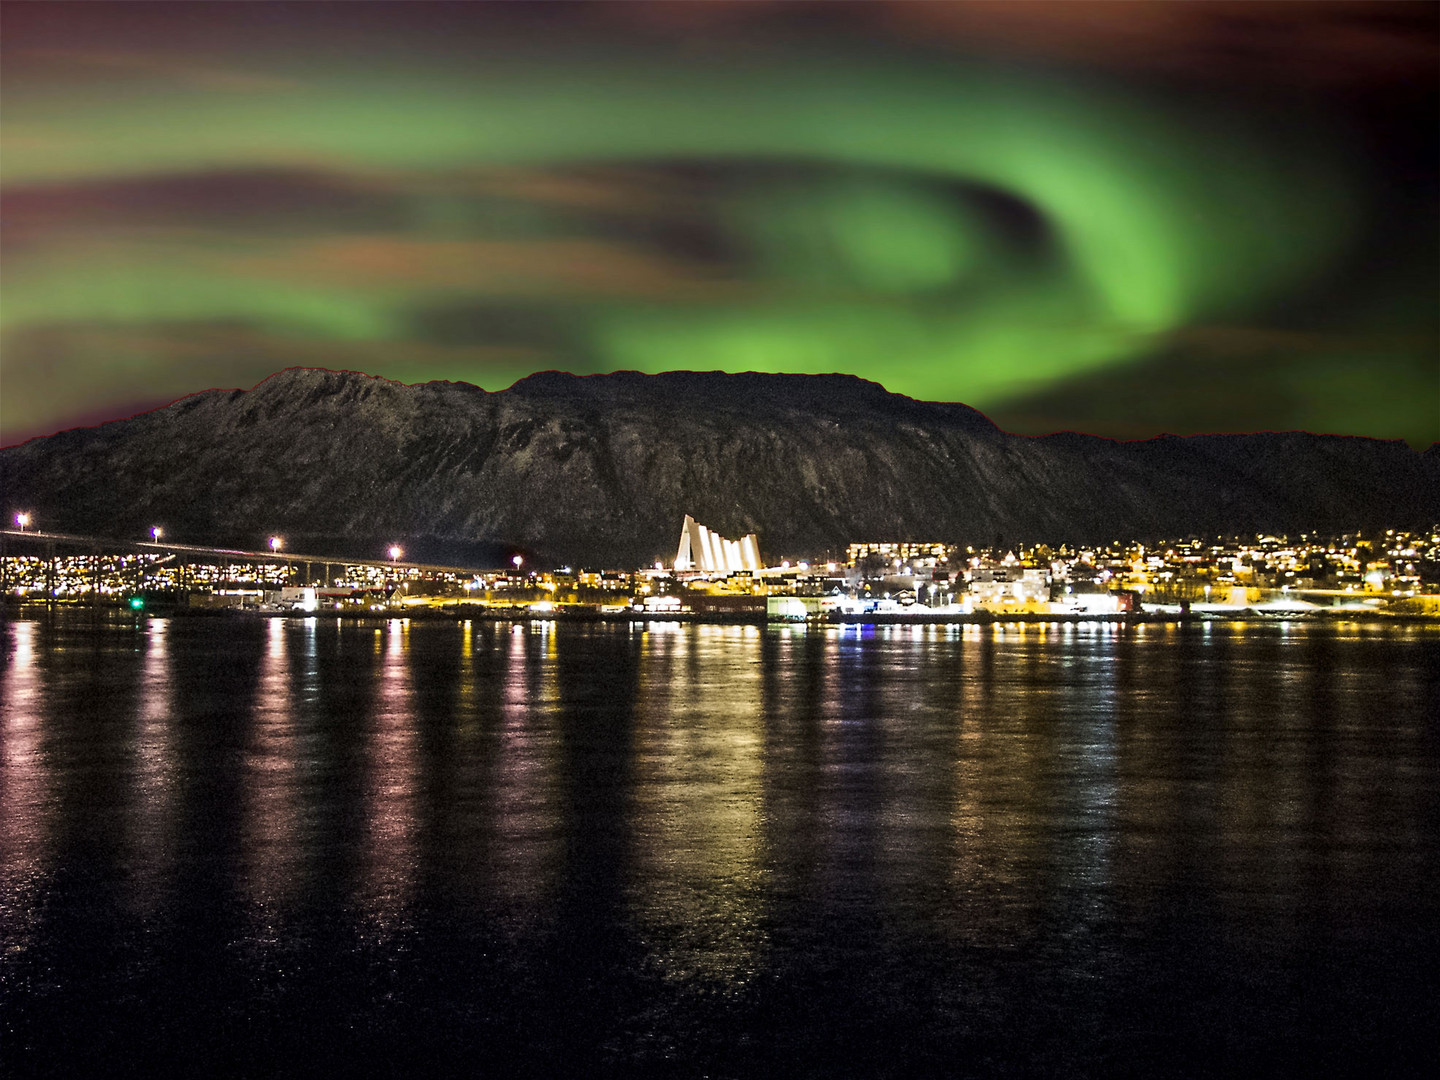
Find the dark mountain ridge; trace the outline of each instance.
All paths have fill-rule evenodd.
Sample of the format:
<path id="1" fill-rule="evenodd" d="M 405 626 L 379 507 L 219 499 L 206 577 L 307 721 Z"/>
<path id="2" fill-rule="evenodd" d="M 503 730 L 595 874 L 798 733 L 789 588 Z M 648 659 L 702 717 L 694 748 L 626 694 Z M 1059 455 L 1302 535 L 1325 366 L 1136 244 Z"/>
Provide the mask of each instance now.
<path id="1" fill-rule="evenodd" d="M 158 522 L 174 540 L 258 547 L 269 533 L 283 533 L 292 549 L 331 554 L 374 554 L 394 539 L 419 559 L 430 551 L 487 562 L 514 548 L 560 564 L 631 566 L 672 558 L 684 513 L 732 537 L 755 530 L 767 556 L 839 553 L 854 539 L 928 539 L 982 545 L 1038 540 L 1084 542 L 1137 537 L 1427 526 L 1440 519 L 1440 454 L 1415 452 L 1402 442 L 1295 432 L 1174 437 L 1124 443 L 1070 432 L 1035 438 L 1006 434 L 967 405 L 915 401 L 853 376 L 696 373 L 536 374 L 499 393 L 447 381 L 408 386 L 352 372 L 289 368 L 247 391 L 214 389 L 130 419 L 61 433 L 0 450 L 0 479 L 7 505 L 32 509 L 42 527 L 108 536 L 140 536 Z"/>

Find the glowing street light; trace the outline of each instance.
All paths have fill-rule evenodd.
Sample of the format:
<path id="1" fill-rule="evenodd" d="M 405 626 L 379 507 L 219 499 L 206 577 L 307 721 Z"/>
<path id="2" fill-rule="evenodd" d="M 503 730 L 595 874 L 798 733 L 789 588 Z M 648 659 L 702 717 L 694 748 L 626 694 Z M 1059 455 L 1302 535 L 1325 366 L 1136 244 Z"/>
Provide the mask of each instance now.
<path id="1" fill-rule="evenodd" d="M 31 516 L 29 512 L 21 512 L 16 514 L 15 519 L 16 524 L 21 532 L 30 524 Z"/>
<path id="2" fill-rule="evenodd" d="M 523 562 L 523 555 L 517 554 L 511 559 L 518 572 Z"/>
<path id="3" fill-rule="evenodd" d="M 163 535 L 163 528 L 159 526 L 152 526 L 150 532 L 153 540 L 158 542 L 158 541 Z"/>
<path id="4" fill-rule="evenodd" d="M 398 545 L 391 545 L 388 550 L 388 554 L 392 561 L 392 566 L 403 554 L 403 549 Z"/>
<path id="5" fill-rule="evenodd" d="M 272 552 L 278 552 L 283 546 L 283 538 L 276 536 L 270 537 L 268 542 Z"/>

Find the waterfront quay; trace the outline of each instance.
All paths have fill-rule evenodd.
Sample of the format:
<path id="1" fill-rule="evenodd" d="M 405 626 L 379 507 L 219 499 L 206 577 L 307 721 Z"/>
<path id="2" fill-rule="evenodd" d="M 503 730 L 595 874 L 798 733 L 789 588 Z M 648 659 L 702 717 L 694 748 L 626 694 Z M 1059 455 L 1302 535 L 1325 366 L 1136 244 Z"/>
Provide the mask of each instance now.
<path id="1" fill-rule="evenodd" d="M 1440 528 L 1423 531 L 1389 530 L 1324 537 L 1316 535 L 1195 538 L 1082 546 L 1059 544 L 986 549 L 926 541 L 852 542 L 842 554 L 780 560 L 778 565 L 737 570 L 676 569 L 659 563 L 644 569 L 541 568 L 518 556 L 502 569 L 447 566 L 406 561 L 398 542 L 371 560 L 286 551 L 279 536 L 252 550 L 172 543 L 157 531 L 149 540 L 132 541 L 15 529 L 0 530 L 0 592 L 7 604 L 124 607 L 134 610 L 518 618 L 658 618 L 717 621 L 941 622 L 999 620 L 1358 615 L 1440 617 Z"/>

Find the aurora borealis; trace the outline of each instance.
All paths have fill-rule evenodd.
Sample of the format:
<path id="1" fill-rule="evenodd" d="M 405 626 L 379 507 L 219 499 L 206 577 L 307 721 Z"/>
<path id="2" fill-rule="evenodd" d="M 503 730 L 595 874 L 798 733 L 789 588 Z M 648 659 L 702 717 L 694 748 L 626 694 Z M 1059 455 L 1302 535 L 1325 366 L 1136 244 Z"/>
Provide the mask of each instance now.
<path id="1" fill-rule="evenodd" d="M 153 406 L 209 386 L 247 386 L 288 365 L 348 368 L 409 382 L 453 378 L 497 390 L 538 369 L 852 372 L 910 396 L 973 404 L 1013 431 L 1076 428 L 1124 438 L 1204 430 L 1304 429 L 1428 441 L 1440 439 L 1440 331 L 1436 312 L 1435 11 L 1430 5 L 1336 4 L 1158 5 L 1020 5 L 1023 15 L 992 5 L 581 5 L 27 3 L 4 11 L 4 287 L 0 425 L 4 443 Z"/>

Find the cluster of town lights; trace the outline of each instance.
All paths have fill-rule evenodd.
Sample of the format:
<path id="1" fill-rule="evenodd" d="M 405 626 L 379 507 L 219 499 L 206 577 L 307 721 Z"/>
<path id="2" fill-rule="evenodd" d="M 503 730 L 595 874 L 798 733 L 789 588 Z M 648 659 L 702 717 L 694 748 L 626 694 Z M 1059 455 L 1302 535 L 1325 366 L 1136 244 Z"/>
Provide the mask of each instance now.
<path id="1" fill-rule="evenodd" d="M 1100 615 L 1142 610 L 1191 612 L 1348 610 L 1422 597 L 1404 610 L 1433 615 L 1439 612 L 1433 574 L 1440 561 L 1440 527 L 1421 533 L 1390 529 L 1383 535 L 1213 537 L 1052 549 L 1045 544 L 1004 554 L 930 542 L 859 542 L 848 545 L 846 561 L 781 561 L 779 566 L 735 573 L 668 571 L 663 563 L 635 572 L 546 571 L 512 548 L 510 572 L 456 575 L 445 568 L 397 564 L 406 553 L 399 543 L 388 543 L 375 561 L 364 560 L 330 579 L 329 564 L 344 559 L 291 554 L 282 535 L 266 535 L 258 553 L 175 545 L 157 523 L 147 528 L 149 538 L 122 555 L 77 554 L 13 555 L 0 561 L 0 588 L 23 596 L 41 586 L 53 597 L 160 590 L 196 594 L 240 587 L 295 589 L 296 564 L 304 564 L 305 589 L 344 602 L 369 600 L 371 592 L 412 592 L 403 602 L 443 604 L 458 594 L 470 602 L 547 611 L 574 604 L 608 610 L 682 609 L 734 613 L 762 602 L 790 605 L 781 616 L 808 617 L 834 609 L 843 614 L 899 611 L 903 608 Z M 83 541 L 89 538 L 48 533 L 32 511 L 9 510 L 15 528 L 40 541 Z M 515 589 L 545 590 L 549 594 L 523 602 L 502 593 Z M 312 561 L 326 564 L 327 580 L 312 588 Z"/>

